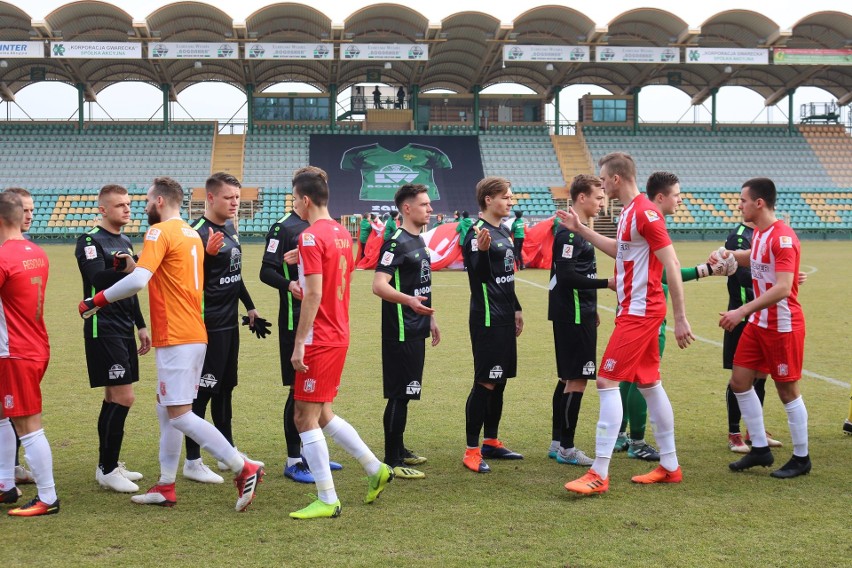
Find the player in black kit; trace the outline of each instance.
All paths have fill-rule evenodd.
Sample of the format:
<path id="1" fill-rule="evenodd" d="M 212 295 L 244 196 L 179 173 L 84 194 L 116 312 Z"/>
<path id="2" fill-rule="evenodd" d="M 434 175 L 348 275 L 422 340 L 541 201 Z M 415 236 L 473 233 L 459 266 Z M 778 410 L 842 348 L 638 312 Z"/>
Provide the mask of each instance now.
<path id="1" fill-rule="evenodd" d="M 474 362 L 474 384 L 466 403 L 466 436 L 467 447 L 463 460 L 465 466 L 475 472 L 485 473 L 491 470 L 482 458 L 523 459 L 522 455 L 506 448 L 498 438 L 499 423 L 502 415 L 504 389 L 508 378 L 516 377 L 517 355 L 517 338 L 523 330 L 523 316 L 514 288 L 515 259 L 510 231 L 500 221 L 511 213 L 512 197 L 510 182 L 504 178 L 486 177 L 477 184 L 476 195 L 482 216 L 462 238 L 463 257 L 471 292 L 469 326 Z M 480 450 L 479 435 L 484 428 L 484 440 Z"/>
<path id="2" fill-rule="evenodd" d="M 99 453 L 95 479 L 102 487 L 120 492 L 136 492 L 140 488 L 133 482 L 142 479 L 142 474 L 127 470 L 119 460 L 126 418 L 135 399 L 132 383 L 139 381 L 138 355 L 143 355 L 151 349 L 151 339 L 135 295 L 106 306 L 94 316 L 84 321 L 84 339 L 89 381 L 92 388 L 104 387 L 104 397 L 98 421 Z M 131 219 L 131 200 L 126 189 L 118 185 L 106 185 L 99 191 L 98 208 L 102 218 L 101 223 L 78 238 L 75 252 L 83 283 L 83 297 L 91 297 L 120 280 L 135 268 L 131 240 L 120 231 Z M 138 330 L 140 344 L 138 349 L 134 337 L 134 325 Z"/>
<path id="3" fill-rule="evenodd" d="M 310 224 L 292 211 L 287 213 L 271 226 L 266 236 L 266 245 L 259 276 L 261 281 L 279 291 L 279 315 L 278 319 L 279 339 L 279 349 L 282 383 L 286 387 L 290 387 L 283 413 L 283 426 L 287 451 L 287 460 L 283 472 L 285 477 L 301 483 L 314 483 L 315 480 L 301 454 L 301 440 L 294 421 L 294 399 L 292 387 L 295 379 L 295 370 L 290 361 L 293 351 L 301 306 L 302 292 L 299 282 L 298 237 Z M 319 168 L 308 166 L 294 172 L 294 178 L 303 173 L 318 173 L 327 179 L 325 172 Z M 331 470 L 338 470 L 342 468 L 337 462 L 330 462 Z M 289 251 L 289 259 L 284 259 Z"/>
<path id="4" fill-rule="evenodd" d="M 558 382 L 552 398 L 553 420 L 552 440 L 548 456 L 563 464 L 590 466 L 594 461 L 574 445 L 574 438 L 583 395 L 588 380 L 596 380 L 596 351 L 597 327 L 600 322 L 597 311 L 597 289 L 607 288 L 608 279 L 597 279 L 596 257 L 593 245 L 577 234 L 560 225 L 555 234 L 552 252 L 551 278 L 549 288 L 548 319 L 552 321 L 557 366 Z M 570 189 L 572 207 L 584 224 L 603 208 L 605 195 L 599 178 L 589 175 L 578 175 L 573 180 Z"/>
<path id="5" fill-rule="evenodd" d="M 423 472 L 405 466 L 422 465 L 428 460 L 406 448 L 404 442 L 409 400 L 420 400 L 425 356 L 425 339 L 431 335 L 433 348 L 440 342 L 440 334 L 431 305 L 431 265 L 429 252 L 419 234 L 429 223 L 432 209 L 427 187 L 419 184 L 401 186 L 394 196 L 395 204 L 402 217 L 401 225 L 382 246 L 372 286 L 373 293 L 382 298 L 382 359 L 384 396 L 387 400 L 384 416 L 385 451 L 384 462 L 392 466 L 397 479 L 414 479 L 426 477 Z"/>
<path id="6" fill-rule="evenodd" d="M 207 206 L 205 215 L 190 224 L 199 234 L 205 247 L 203 317 L 208 336 L 207 348 L 197 396 L 193 404 L 193 413 L 203 418 L 209 402 L 214 425 L 233 447 L 232 421 L 232 393 L 238 382 L 239 328 L 238 303 L 242 302 L 247 311 L 250 328 L 254 328 L 256 320 L 260 318 L 242 279 L 241 270 L 241 247 L 238 234 L 231 219 L 236 215 L 240 203 L 241 184 L 233 175 L 220 172 L 212 175 L 206 182 Z M 209 469 L 202 461 L 199 445 L 187 436 L 186 441 L 186 459 L 183 470 L 183 477 L 205 483 L 223 483 L 223 478 Z M 218 469 L 224 471 L 231 469 L 221 462 Z"/>

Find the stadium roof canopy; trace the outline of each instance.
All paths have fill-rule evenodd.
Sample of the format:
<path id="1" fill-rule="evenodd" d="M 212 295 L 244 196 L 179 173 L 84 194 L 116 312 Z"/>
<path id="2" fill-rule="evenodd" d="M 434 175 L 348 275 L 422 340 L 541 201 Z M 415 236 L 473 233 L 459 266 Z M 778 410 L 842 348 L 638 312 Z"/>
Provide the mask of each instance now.
<path id="1" fill-rule="evenodd" d="M 416 10 L 397 4 L 376 4 L 354 12 L 340 25 L 310 6 L 296 3 L 271 4 L 258 10 L 241 23 L 213 5 L 199 2 L 181 2 L 165 5 L 139 21 L 110 3 L 86 0 L 65 4 L 41 20 L 33 20 L 23 10 L 0 0 L 0 41 L 38 40 L 140 42 L 326 43 L 333 46 L 354 43 L 421 43 L 429 46 L 429 61 L 394 61 L 388 70 L 380 62 L 331 59 L 295 61 L 244 59 L 219 60 L 207 58 L 199 69 L 191 59 L 92 60 L 76 59 L 8 59 L 0 69 L 0 93 L 6 99 L 32 82 L 31 67 L 44 67 L 46 80 L 86 85 L 86 97 L 93 101 L 99 91 L 119 81 L 142 81 L 157 86 L 169 84 L 172 97 L 190 85 L 205 81 L 223 81 L 244 90 L 251 83 L 257 92 L 280 82 L 305 82 L 327 92 L 332 84 L 340 90 L 365 80 L 368 70 L 380 68 L 383 83 L 419 85 L 421 92 L 437 88 L 465 92 L 499 83 L 518 83 L 550 98 L 557 87 L 573 84 L 595 84 L 620 95 L 648 85 L 670 84 L 670 72 L 679 72 L 679 88 L 700 104 L 716 88 L 729 85 L 749 87 L 763 96 L 767 105 L 777 103 L 789 90 L 804 85 L 822 87 L 844 104 L 852 102 L 852 65 L 755 65 L 588 63 L 503 62 L 502 49 L 505 45 L 615 46 L 843 49 L 852 48 L 852 15 L 840 12 L 817 12 L 803 18 L 786 31 L 760 13 L 741 9 L 720 12 L 693 29 L 675 13 L 643 7 L 623 13 L 605 25 L 598 25 L 578 10 L 561 6 L 542 6 L 525 11 L 508 25 L 482 12 L 459 12 L 433 24 Z"/>

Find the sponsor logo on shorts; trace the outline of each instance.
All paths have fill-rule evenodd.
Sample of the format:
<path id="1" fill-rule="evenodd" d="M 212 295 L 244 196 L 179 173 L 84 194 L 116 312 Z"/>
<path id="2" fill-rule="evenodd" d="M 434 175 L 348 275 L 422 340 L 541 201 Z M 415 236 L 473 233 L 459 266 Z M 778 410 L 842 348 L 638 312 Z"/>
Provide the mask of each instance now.
<path id="1" fill-rule="evenodd" d="M 15 408 L 14 407 L 14 400 L 13 395 L 6 395 L 4 398 L 4 408 L 9 409 Z"/>
<path id="2" fill-rule="evenodd" d="M 304 383 L 303 391 L 307 393 L 311 393 L 315 391 L 316 385 L 316 379 L 312 378 L 306 378 Z"/>
<path id="3" fill-rule="evenodd" d="M 383 255 L 381 260 L 380 263 L 382 266 L 390 266 L 393 261 L 394 255 L 392 252 L 387 251 Z"/>
<path id="4" fill-rule="evenodd" d="M 267 247 L 266 251 L 270 253 L 274 253 L 276 252 L 280 242 L 278 239 L 270 239 L 269 243 Z"/>
<path id="5" fill-rule="evenodd" d="M 568 259 L 573 258 L 574 245 L 565 244 L 564 246 L 563 244 L 562 258 L 564 258 Z"/>
<path id="6" fill-rule="evenodd" d="M 110 380 L 117 380 L 122 379 L 125 375 L 125 368 L 121 365 L 115 364 L 111 366 L 108 372 L 108 376 Z"/>
<path id="7" fill-rule="evenodd" d="M 164 382 L 160 381 L 159 383 L 159 387 L 160 395 L 162 396 L 166 396 L 167 391 L 166 386 Z"/>
<path id="8" fill-rule="evenodd" d="M 406 387 L 406 395 L 419 395 L 421 391 L 421 383 L 417 381 L 411 381 Z"/>
<path id="9" fill-rule="evenodd" d="M 617 364 L 617 360 L 610 358 L 604 362 L 604 371 L 610 372 L 614 370 Z"/>
<path id="10" fill-rule="evenodd" d="M 218 382 L 215 376 L 211 373 L 205 373 L 200 379 L 199 386 L 206 388 L 214 388 Z"/>
<path id="11" fill-rule="evenodd" d="M 595 374 L 595 371 L 596 367 L 594 361 L 589 361 L 584 365 L 583 370 L 583 375 L 586 376 L 590 376 Z"/>
<path id="12" fill-rule="evenodd" d="M 315 246 L 315 238 L 313 234 L 303 232 L 301 235 L 302 238 L 300 243 L 304 246 Z"/>
<path id="13" fill-rule="evenodd" d="M 161 233 L 160 229 L 155 228 L 151 228 L 147 233 L 145 239 L 151 241 L 157 241 Z"/>
<path id="14" fill-rule="evenodd" d="M 779 243 L 781 248 L 792 248 L 793 246 L 793 241 L 791 237 L 789 236 L 780 236 L 779 239 Z"/>
<path id="15" fill-rule="evenodd" d="M 89 260 L 97 258 L 97 250 L 95 246 L 87 246 L 85 247 L 84 248 L 85 258 Z"/>
<path id="16" fill-rule="evenodd" d="M 789 372 L 789 369 L 787 364 L 778 364 L 778 374 L 781 378 L 782 377 L 788 376 Z"/>
<path id="17" fill-rule="evenodd" d="M 498 365 L 491 368 L 489 375 L 489 379 L 498 379 L 502 378 L 503 374 L 503 370 L 501 366 Z"/>

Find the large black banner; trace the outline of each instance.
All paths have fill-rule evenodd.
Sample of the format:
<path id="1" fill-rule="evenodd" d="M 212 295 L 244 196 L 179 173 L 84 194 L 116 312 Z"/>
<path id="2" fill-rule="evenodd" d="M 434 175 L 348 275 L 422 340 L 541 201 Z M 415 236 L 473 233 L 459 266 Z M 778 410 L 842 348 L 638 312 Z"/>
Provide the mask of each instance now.
<path id="1" fill-rule="evenodd" d="M 330 195 L 329 211 L 334 216 L 368 212 L 381 213 L 395 210 L 393 196 L 399 187 L 407 183 L 422 184 L 428 186 L 434 212 L 450 216 L 455 211 L 467 210 L 475 217 L 476 206 L 475 187 L 483 175 L 478 136 L 335 135 L 310 135 L 310 163 L 325 170 L 329 176 Z"/>

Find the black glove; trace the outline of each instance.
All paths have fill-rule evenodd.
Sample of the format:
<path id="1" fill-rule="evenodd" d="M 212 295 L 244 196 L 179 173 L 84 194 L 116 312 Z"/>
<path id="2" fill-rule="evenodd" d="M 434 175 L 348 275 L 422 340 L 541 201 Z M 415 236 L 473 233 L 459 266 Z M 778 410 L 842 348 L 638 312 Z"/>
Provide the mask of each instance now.
<path id="1" fill-rule="evenodd" d="M 248 316 L 242 316 L 242 325 L 248 325 L 251 332 L 255 333 L 258 338 L 263 339 L 268 335 L 271 334 L 271 324 L 263 318 L 259 317 L 255 317 L 253 326 L 249 324 L 250 321 Z"/>

